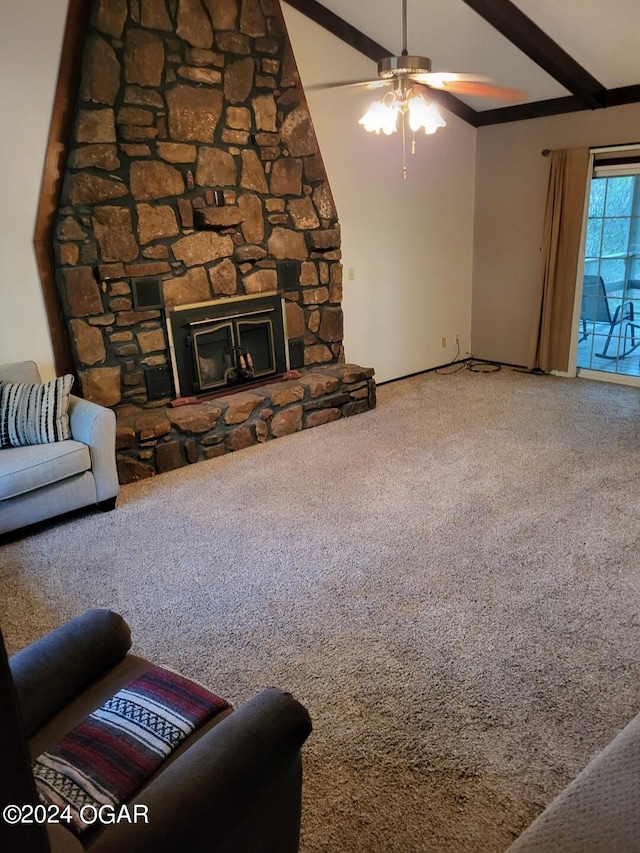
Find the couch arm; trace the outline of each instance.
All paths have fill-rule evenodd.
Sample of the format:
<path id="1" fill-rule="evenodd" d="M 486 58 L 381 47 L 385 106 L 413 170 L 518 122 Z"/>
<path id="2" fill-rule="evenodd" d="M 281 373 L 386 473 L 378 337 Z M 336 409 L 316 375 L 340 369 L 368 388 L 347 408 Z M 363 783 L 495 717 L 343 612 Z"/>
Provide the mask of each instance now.
<path id="1" fill-rule="evenodd" d="M 124 619 L 112 611 L 97 608 L 88 611 L 56 629 L 13 655 L 9 661 L 27 738 L 31 736 L 72 698 L 125 656 L 131 645 L 130 629 Z"/>
<path id="2" fill-rule="evenodd" d="M 119 853 L 126 849 L 139 853 L 176 853 L 179 849 L 194 853 L 259 850 L 263 853 L 293 853 L 298 850 L 301 801 L 301 770 L 300 749 L 312 729 L 308 711 L 289 694 L 270 687 L 255 695 L 198 740 L 137 795 L 129 805 L 130 812 L 137 803 L 148 807 L 148 824 L 121 822 L 107 828 L 92 846 L 92 853 Z"/>
<path id="3" fill-rule="evenodd" d="M 97 501 L 101 502 L 116 497 L 119 491 L 119 484 L 115 456 L 116 418 L 113 411 L 90 401 L 71 395 L 69 408 L 70 420 L 70 427 L 73 439 L 84 443 L 89 446 L 93 472 L 96 484 Z"/>
<path id="4" fill-rule="evenodd" d="M 522 834 L 508 849 L 508 853 L 619 853 L 640 850 L 640 789 L 638 783 L 640 763 L 640 714 L 638 714 L 587 766 Z"/>

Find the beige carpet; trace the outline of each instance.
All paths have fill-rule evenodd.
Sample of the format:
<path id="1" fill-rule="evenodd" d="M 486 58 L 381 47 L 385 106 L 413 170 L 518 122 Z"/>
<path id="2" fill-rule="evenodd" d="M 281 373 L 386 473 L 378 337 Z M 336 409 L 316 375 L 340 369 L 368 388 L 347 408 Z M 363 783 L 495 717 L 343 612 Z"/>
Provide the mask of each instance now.
<path id="1" fill-rule="evenodd" d="M 132 626 L 136 650 L 203 680 L 237 704 L 269 683 L 288 688 L 309 708 L 316 727 L 305 749 L 304 853 L 443 851 L 500 851 L 640 708 L 639 547 L 640 394 L 633 388 L 528 375 L 506 369 L 494 374 L 424 375 L 380 388 L 377 410 L 125 487 L 115 513 L 86 515 L 0 548 L 0 621 L 11 651 L 89 606 L 109 606 L 123 614 Z"/>

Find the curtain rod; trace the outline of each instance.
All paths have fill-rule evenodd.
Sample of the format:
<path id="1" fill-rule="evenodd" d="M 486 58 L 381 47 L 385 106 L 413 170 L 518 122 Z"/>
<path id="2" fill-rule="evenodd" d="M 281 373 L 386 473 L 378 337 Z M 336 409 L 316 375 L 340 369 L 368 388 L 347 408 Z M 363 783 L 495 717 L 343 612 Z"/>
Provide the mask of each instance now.
<path id="1" fill-rule="evenodd" d="M 640 142 L 636 142 L 634 143 L 628 143 L 611 146 L 590 148 L 588 152 L 591 154 L 605 153 L 628 150 L 637 150 L 640 146 Z M 552 151 L 546 148 L 541 150 L 541 156 L 547 157 Z"/>
<path id="2" fill-rule="evenodd" d="M 640 146 L 640 142 L 603 147 L 589 148 L 589 153 L 592 154 L 604 153 L 628 150 L 637 150 Z"/>

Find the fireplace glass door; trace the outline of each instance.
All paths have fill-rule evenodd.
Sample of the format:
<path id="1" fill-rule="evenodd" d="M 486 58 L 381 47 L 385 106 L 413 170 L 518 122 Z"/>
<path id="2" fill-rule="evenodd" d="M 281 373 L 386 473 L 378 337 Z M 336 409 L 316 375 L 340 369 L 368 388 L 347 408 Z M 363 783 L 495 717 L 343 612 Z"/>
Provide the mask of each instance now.
<path id="1" fill-rule="evenodd" d="M 245 296 L 177 307 L 168 314 L 167 323 L 174 375 L 174 384 L 177 396 L 197 395 L 282 375 L 289 369 L 288 351 L 284 312 L 284 301 L 278 291 L 254 296 Z"/>
<path id="2" fill-rule="evenodd" d="M 205 329 L 194 332 L 192 338 L 193 355 L 199 385 L 202 390 L 219 387 L 228 383 L 230 372 L 235 369 L 234 356 L 235 342 L 233 325 L 230 321 L 209 326 Z"/>
<path id="3" fill-rule="evenodd" d="M 254 376 L 259 377 L 275 372 L 276 366 L 276 358 L 275 354 L 273 324 L 271 320 L 257 319 L 252 320 L 246 319 L 237 322 L 238 353 L 249 357 L 252 365 Z"/>
<path id="4" fill-rule="evenodd" d="M 204 391 L 256 377 L 272 374 L 276 371 L 276 358 L 274 342 L 274 331 L 271 319 L 251 319 L 246 318 L 211 324 L 208 320 L 205 327 L 193 332 L 191 340 L 195 369 L 199 388 Z M 203 321 L 196 321 L 195 325 L 203 325 Z"/>

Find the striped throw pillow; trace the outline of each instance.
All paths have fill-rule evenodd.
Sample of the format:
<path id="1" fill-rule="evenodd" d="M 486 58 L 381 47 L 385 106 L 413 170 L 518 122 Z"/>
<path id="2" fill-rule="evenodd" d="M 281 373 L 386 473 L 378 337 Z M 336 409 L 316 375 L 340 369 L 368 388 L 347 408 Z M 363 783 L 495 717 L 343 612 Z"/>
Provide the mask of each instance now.
<path id="1" fill-rule="evenodd" d="M 71 388 L 75 377 L 69 374 L 41 384 L 0 382 L 0 448 L 15 447 L 56 442 L 70 438 L 69 416 L 68 412 Z"/>

